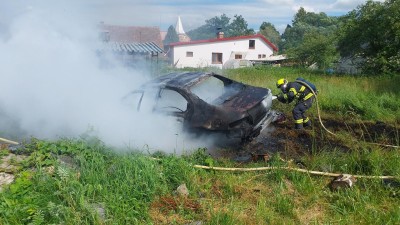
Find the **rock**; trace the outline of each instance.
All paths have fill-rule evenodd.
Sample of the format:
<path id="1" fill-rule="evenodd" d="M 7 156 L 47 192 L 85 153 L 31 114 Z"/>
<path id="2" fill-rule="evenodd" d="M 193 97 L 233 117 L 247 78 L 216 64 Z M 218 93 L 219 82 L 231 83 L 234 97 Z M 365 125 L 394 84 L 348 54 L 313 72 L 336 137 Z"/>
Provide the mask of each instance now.
<path id="1" fill-rule="evenodd" d="M 106 214 L 104 205 L 101 203 L 97 203 L 92 204 L 92 206 L 94 209 L 96 213 L 99 217 L 100 220 L 103 221 L 106 219 Z"/>
<path id="2" fill-rule="evenodd" d="M 45 166 L 44 171 L 51 175 L 53 175 L 55 171 L 55 167 L 53 166 L 48 166 L 50 167 L 46 167 Z"/>
<path id="3" fill-rule="evenodd" d="M 176 190 L 179 196 L 186 197 L 189 195 L 189 192 L 186 186 L 186 184 L 182 184 L 176 189 L 178 190 Z"/>
<path id="4" fill-rule="evenodd" d="M 2 172 L 0 172 L 0 192 L 2 191 L 2 187 L 5 185 L 7 185 L 13 182 L 14 180 L 14 175 Z"/>
<path id="5" fill-rule="evenodd" d="M 356 178 L 353 176 L 349 174 L 341 174 L 341 175 L 337 177 L 333 180 L 331 181 L 330 186 L 331 190 L 336 190 L 344 188 L 351 188 L 354 184 L 356 182 Z"/>
<path id="6" fill-rule="evenodd" d="M 1 157 L 0 162 L 0 171 L 3 172 L 7 172 L 11 173 L 17 171 L 19 168 L 19 164 L 21 164 L 23 160 L 24 160 L 28 157 L 26 156 L 13 154 L 13 153 L 8 154 L 8 155 Z"/>
<path id="7" fill-rule="evenodd" d="M 57 158 L 60 162 L 62 164 L 68 167 L 69 168 L 74 169 L 78 168 L 78 166 L 75 160 L 75 159 L 70 156 L 66 155 L 58 155 Z"/>

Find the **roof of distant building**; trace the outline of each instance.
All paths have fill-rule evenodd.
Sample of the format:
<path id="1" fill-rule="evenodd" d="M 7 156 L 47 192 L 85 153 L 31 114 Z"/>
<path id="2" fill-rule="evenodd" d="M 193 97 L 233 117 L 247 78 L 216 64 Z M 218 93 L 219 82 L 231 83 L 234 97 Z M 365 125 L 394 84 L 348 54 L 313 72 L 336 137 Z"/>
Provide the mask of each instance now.
<path id="1" fill-rule="evenodd" d="M 123 26 L 111 25 L 101 23 L 100 28 L 103 32 L 107 32 L 109 36 L 109 42 L 134 43 L 140 43 L 153 42 L 161 48 L 163 48 L 163 45 L 161 37 L 161 33 L 159 27 L 152 27 L 130 26 Z"/>
<path id="2" fill-rule="evenodd" d="M 159 46 L 152 42 L 140 43 L 131 43 L 111 42 L 105 42 L 102 50 L 110 50 L 116 52 L 124 52 L 132 54 L 133 53 L 161 53 L 164 51 Z"/>
<path id="3" fill-rule="evenodd" d="M 162 42 L 165 38 L 167 34 L 167 31 L 160 31 L 161 37 Z"/>
<path id="4" fill-rule="evenodd" d="M 245 40 L 250 39 L 259 38 L 272 48 L 274 51 L 278 51 L 278 49 L 275 45 L 262 35 L 260 34 L 254 34 L 256 35 L 240 36 L 232 37 L 220 38 L 216 38 L 204 40 L 198 40 L 187 42 L 180 42 L 170 43 L 170 46 L 175 46 L 190 45 L 207 43 L 222 42 L 226 41 L 239 40 Z"/>

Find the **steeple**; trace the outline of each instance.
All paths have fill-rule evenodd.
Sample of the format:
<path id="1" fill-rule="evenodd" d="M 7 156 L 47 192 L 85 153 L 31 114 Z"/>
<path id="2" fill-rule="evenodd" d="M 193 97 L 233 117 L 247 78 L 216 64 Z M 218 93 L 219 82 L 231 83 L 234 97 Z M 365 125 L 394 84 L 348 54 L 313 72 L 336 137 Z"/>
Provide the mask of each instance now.
<path id="1" fill-rule="evenodd" d="M 176 24 L 175 29 L 178 35 L 179 34 L 185 34 L 185 32 L 183 28 L 180 16 L 178 16 L 178 19 Z"/>
<path id="2" fill-rule="evenodd" d="M 175 28 L 176 33 L 178 34 L 179 42 L 189 42 L 191 40 L 189 36 L 186 34 L 183 28 L 180 16 L 178 16 L 178 18 Z"/>

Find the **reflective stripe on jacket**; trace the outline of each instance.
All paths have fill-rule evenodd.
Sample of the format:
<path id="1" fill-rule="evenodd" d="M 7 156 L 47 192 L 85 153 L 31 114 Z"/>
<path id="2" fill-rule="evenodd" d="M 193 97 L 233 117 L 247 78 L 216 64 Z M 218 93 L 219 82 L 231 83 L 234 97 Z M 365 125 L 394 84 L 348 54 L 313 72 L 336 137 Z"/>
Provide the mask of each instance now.
<path id="1" fill-rule="evenodd" d="M 278 96 L 278 100 L 282 102 L 289 103 L 296 99 L 299 101 L 303 101 L 307 100 L 313 96 L 313 93 L 305 86 L 299 83 L 295 82 L 289 82 L 287 85 L 287 92 L 285 92 Z"/>

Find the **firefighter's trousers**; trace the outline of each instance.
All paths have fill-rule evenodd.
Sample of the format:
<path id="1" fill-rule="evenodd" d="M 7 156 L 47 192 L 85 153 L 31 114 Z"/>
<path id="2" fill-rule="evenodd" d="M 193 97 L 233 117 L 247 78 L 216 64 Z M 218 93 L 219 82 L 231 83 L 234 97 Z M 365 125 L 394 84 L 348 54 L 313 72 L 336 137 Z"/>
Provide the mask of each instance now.
<path id="1" fill-rule="evenodd" d="M 314 96 L 312 96 L 312 97 L 304 101 L 299 101 L 295 106 L 292 112 L 295 123 L 296 128 L 301 128 L 303 127 L 303 123 L 308 125 L 311 124 L 308 117 L 305 114 L 305 113 L 312 105 L 314 98 Z"/>

